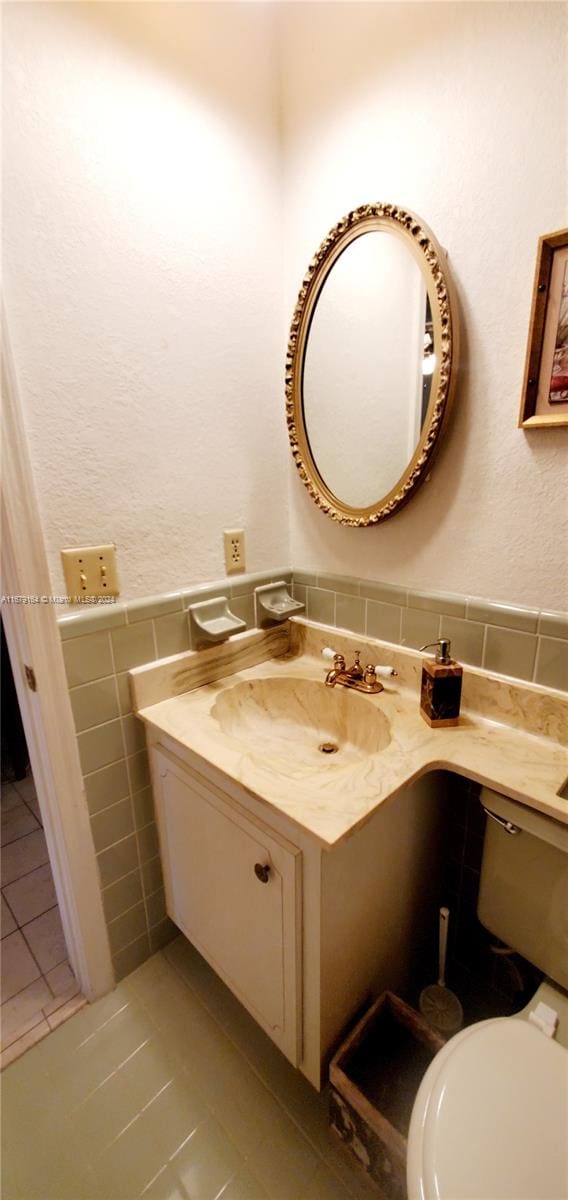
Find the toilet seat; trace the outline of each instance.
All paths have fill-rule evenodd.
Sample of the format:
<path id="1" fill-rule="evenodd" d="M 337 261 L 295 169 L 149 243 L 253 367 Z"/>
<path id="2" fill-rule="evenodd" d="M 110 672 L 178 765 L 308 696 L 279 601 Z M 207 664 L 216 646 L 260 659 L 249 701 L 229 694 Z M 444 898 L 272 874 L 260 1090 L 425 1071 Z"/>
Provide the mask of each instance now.
<path id="1" fill-rule="evenodd" d="M 414 1104 L 408 1140 L 408 1200 L 566 1200 L 568 1193 L 568 1051 L 526 1021 L 515 1018 L 499 1018 L 478 1023 L 457 1034 L 433 1060 L 423 1079 Z"/>

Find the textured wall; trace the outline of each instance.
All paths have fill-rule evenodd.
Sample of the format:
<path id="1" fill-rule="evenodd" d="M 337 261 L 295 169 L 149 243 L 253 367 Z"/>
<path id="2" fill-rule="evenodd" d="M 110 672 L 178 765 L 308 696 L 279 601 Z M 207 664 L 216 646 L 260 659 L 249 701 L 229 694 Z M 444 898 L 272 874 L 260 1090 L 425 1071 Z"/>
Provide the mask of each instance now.
<path id="1" fill-rule="evenodd" d="M 537 237 L 566 223 L 566 5 L 553 3 L 335 4 L 4 4 L 4 265 L 7 305 L 54 585 L 61 592 L 60 546 L 116 540 L 124 596 L 143 596 L 223 574 L 221 530 L 230 525 L 247 527 L 249 571 L 292 560 L 294 565 L 550 608 L 565 607 L 566 581 L 560 561 L 566 538 L 563 509 L 567 430 L 525 433 L 516 429 Z M 464 342 L 456 412 L 431 480 L 403 513 L 377 530 L 338 529 L 317 511 L 295 474 L 283 432 L 282 383 L 286 328 L 302 273 L 323 235 L 345 210 L 369 199 L 392 199 L 419 212 L 447 248 L 463 308 Z M 293 552 L 288 547 L 287 475 Z"/>
<path id="2" fill-rule="evenodd" d="M 293 566 L 382 579 L 405 586 L 440 589 L 551 608 L 567 606 L 565 481 L 568 430 L 526 432 L 516 429 L 538 236 L 567 224 L 566 5 L 557 3 L 301 4 L 283 8 L 281 30 L 286 227 L 286 302 L 289 316 L 308 262 L 328 229 L 348 210 L 370 200 L 394 201 L 419 213 L 446 249 L 461 302 L 463 329 L 462 368 L 454 418 L 430 481 L 402 513 L 378 529 L 355 531 L 334 526 L 314 505 L 290 465 L 291 543 Z"/>
<path id="3" fill-rule="evenodd" d="M 245 526 L 249 571 L 288 560 L 285 433 L 283 428 L 278 163 L 274 14 L 264 5 L 108 3 L 9 4 L 4 5 L 4 264 L 8 314 L 55 590 L 64 592 L 58 553 L 61 546 L 117 541 L 123 596 L 145 595 L 223 574 L 222 529 Z"/>

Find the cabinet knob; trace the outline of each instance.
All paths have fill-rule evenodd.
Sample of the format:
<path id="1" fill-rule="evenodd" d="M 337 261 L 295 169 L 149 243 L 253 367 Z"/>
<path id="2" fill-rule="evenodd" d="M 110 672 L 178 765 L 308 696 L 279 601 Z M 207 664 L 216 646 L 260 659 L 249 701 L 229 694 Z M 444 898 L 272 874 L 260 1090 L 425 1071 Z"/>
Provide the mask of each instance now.
<path id="1" fill-rule="evenodd" d="M 263 865 L 257 862 L 254 867 L 255 874 L 259 880 L 263 883 L 267 883 L 269 881 L 270 867 L 269 865 Z"/>

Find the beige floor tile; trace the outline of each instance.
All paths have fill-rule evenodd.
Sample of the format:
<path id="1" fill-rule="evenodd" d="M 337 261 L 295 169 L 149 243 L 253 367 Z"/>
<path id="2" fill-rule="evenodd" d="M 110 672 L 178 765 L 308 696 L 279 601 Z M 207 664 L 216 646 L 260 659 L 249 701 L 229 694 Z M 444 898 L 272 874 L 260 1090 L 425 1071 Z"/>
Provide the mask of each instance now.
<path id="1" fill-rule="evenodd" d="M 2 941 L 2 966 L 0 986 L 2 1004 L 21 991 L 40 976 L 41 972 L 30 951 L 20 931 L 16 930 Z"/>
<path id="2" fill-rule="evenodd" d="M 76 984 L 75 977 L 67 960 L 59 964 L 46 973 L 46 980 L 54 997 L 60 996 L 68 992 L 69 988 Z"/>
<path id="3" fill-rule="evenodd" d="M 3 1070 L 10 1065 L 49 1033 L 49 1027 L 46 1021 L 42 1021 L 22 1037 L 10 1045 L 7 1049 L 2 1051 L 0 1058 L 0 1068 Z"/>
<path id="4" fill-rule="evenodd" d="M 50 1065 L 50 1072 L 58 1090 L 60 1102 L 66 1112 L 70 1112 L 82 1102 L 129 1059 L 136 1051 L 150 1039 L 153 1030 L 149 1020 L 129 1007 L 116 1015 L 105 1025 L 76 1048 L 75 1052 L 67 1055 L 64 1063 L 58 1059 Z M 55 1032 L 66 1043 L 66 1031 L 73 1022 L 68 1022 Z"/>
<path id="5" fill-rule="evenodd" d="M 51 867 L 48 862 L 4 887 L 4 893 L 20 927 L 31 921 L 56 905 L 57 901 Z"/>
<path id="6" fill-rule="evenodd" d="M 10 807 L 6 812 L 3 808 L 1 816 L 0 837 L 1 845 L 6 845 L 39 828 L 39 823 L 25 803 L 21 799 L 19 804 Z"/>
<path id="7" fill-rule="evenodd" d="M 22 931 L 29 946 L 40 967 L 43 975 L 67 959 L 67 950 L 59 910 L 57 905 L 23 926 Z"/>
<path id="8" fill-rule="evenodd" d="M 95 1159 L 115 1141 L 139 1114 L 141 1108 L 132 1097 L 128 1089 L 127 1064 L 116 1072 L 98 1088 L 74 1111 L 69 1119 L 80 1145 L 85 1161 L 91 1162 Z"/>
<path id="9" fill-rule="evenodd" d="M 5 900 L 3 894 L 1 897 L 1 915 L 0 919 L 1 929 L 1 937 L 4 938 L 16 930 L 17 924 Z"/>
<path id="10" fill-rule="evenodd" d="M 171 1024 L 176 1006 L 194 1006 L 197 1002 L 187 985 L 160 955 L 155 955 L 128 976 L 123 985 L 143 1003 L 158 1028 L 163 1028 Z M 161 963 L 159 972 L 148 970 L 150 964 L 157 962 Z"/>
<path id="11" fill-rule="evenodd" d="M 166 1046 L 160 1038 L 153 1036 L 140 1047 L 129 1059 L 122 1068 L 130 1099 L 136 1111 L 140 1111 L 150 1103 L 176 1076 L 180 1070 L 180 1064 L 170 1055 Z"/>
<path id="12" fill-rule="evenodd" d="M 290 1200 L 291 1196 L 301 1196 L 307 1189 L 321 1164 L 321 1160 L 290 1119 L 284 1115 L 279 1121 L 273 1124 L 269 1134 L 251 1157 L 249 1165 L 260 1180 L 272 1200 Z"/>
<path id="13" fill-rule="evenodd" d="M 173 1157 L 182 1147 L 200 1125 L 211 1116 L 202 1097 L 191 1085 L 188 1079 L 183 1075 L 175 1078 L 164 1087 L 154 1098 L 145 1110 L 153 1121 L 154 1135 L 162 1152 L 164 1162 Z"/>
<path id="14" fill-rule="evenodd" d="M 269 1195 L 258 1179 L 246 1165 L 228 1183 L 216 1200 L 269 1200 Z"/>
<path id="15" fill-rule="evenodd" d="M 275 1124 L 283 1114 L 280 1106 L 243 1057 L 227 1039 L 218 1040 L 223 1051 L 209 1057 L 198 1074 L 194 1070 L 187 1072 L 202 1092 L 209 1106 L 227 1134 L 235 1143 L 243 1154 L 248 1156 L 256 1150 Z"/>
<path id="16" fill-rule="evenodd" d="M 289 1112 L 319 1153 L 325 1154 L 330 1147 L 331 1136 L 327 1114 L 328 1106 L 327 1097 L 317 1094 L 301 1073 L 294 1069 L 260 1027 L 246 1011 L 192 946 L 181 936 L 164 950 L 163 955 L 168 963 L 174 963 L 202 1002 L 269 1089 Z"/>
<path id="17" fill-rule="evenodd" d="M 10 783 L 2 783 L 0 791 L 0 809 L 2 814 L 19 805 L 22 798 L 19 794 L 14 784 Z"/>
<path id="18" fill-rule="evenodd" d="M 215 1200 L 224 1187 L 244 1165 L 244 1160 L 215 1120 L 211 1118 L 200 1125 L 183 1147 L 171 1160 L 171 1168 L 180 1180 L 192 1200 Z"/>
<path id="19" fill-rule="evenodd" d="M 18 1187 L 16 1195 L 23 1200 L 81 1200 L 80 1182 L 84 1169 L 77 1152 L 77 1143 L 71 1128 L 58 1120 L 54 1113 L 47 1094 L 44 1098 L 44 1113 L 29 1126 L 25 1126 L 6 1142 L 6 1154 Z M 47 1039 L 32 1049 L 33 1055 L 37 1054 Z M 15 1155 L 13 1149 L 14 1141 L 18 1148 Z"/>
<path id="20" fill-rule="evenodd" d="M 87 1004 L 84 1008 L 73 1020 L 68 1022 L 51 1037 L 47 1046 L 42 1048 L 42 1067 L 56 1083 L 67 1071 L 67 1060 L 81 1047 L 91 1043 L 96 1035 L 105 1028 L 109 1028 L 117 1016 L 125 1013 L 131 1002 L 131 997 L 127 996 L 120 987 L 92 1004 Z"/>
<path id="21" fill-rule="evenodd" d="M 317 1170 L 307 1189 L 302 1196 L 302 1200 L 350 1200 L 350 1194 L 344 1185 L 332 1171 L 326 1165 L 322 1165 Z"/>
<path id="22" fill-rule="evenodd" d="M 43 1020 L 44 1016 L 42 1011 L 43 1005 L 51 999 L 49 988 L 43 978 L 39 978 L 1 1005 L 0 1020 L 1 1043 L 3 1049 Z"/>
<path id="23" fill-rule="evenodd" d="M 138 1197 L 166 1163 L 161 1150 L 154 1137 L 153 1121 L 147 1110 L 139 1115 L 101 1155 L 93 1164 L 94 1169 L 104 1200 L 115 1197 L 123 1200 Z"/>
<path id="24" fill-rule="evenodd" d="M 15 781 L 13 786 L 22 798 L 28 803 L 29 803 L 37 799 L 37 795 L 33 777 L 31 774 L 21 780 Z"/>
<path id="25" fill-rule="evenodd" d="M 49 861 L 49 857 L 43 829 L 39 829 L 2 848 L 1 857 L 2 884 L 5 889 L 8 884 Z"/>
<path id="26" fill-rule="evenodd" d="M 66 991 L 55 997 L 52 997 L 44 1006 L 43 1011 L 46 1018 L 49 1018 L 65 1006 L 66 1012 L 73 1012 L 77 1009 L 67 1009 L 69 1002 L 81 994 L 78 985 L 73 978 L 73 982 Z M 53 1027 L 62 1022 L 60 1020 L 54 1023 Z M 66 1019 L 64 1015 L 63 1019 Z"/>
<path id="27" fill-rule="evenodd" d="M 163 953 L 157 954 L 106 998 L 86 1007 L 9 1067 L 3 1079 L 7 1179 L 15 1181 L 11 1200 L 128 1200 L 144 1195 L 147 1200 L 264 1200 L 364 1200 L 375 1193 L 367 1180 L 362 1180 L 341 1146 L 331 1141 L 325 1117 L 325 1103 L 274 1050 L 280 1069 L 264 1048 L 265 1035 L 256 1043 L 246 1022 L 241 1028 L 228 1001 L 222 1009 L 220 991 L 215 989 L 198 959 L 178 953 L 187 967 L 187 984 Z M 19 1053 L 48 1030 L 45 1021 L 14 1045 Z M 197 984 L 216 1008 L 215 1019 L 188 984 Z M 221 1012 L 228 1018 L 228 1029 L 223 1028 Z M 35 1134 L 30 1154 L 30 1128 Z"/>
<path id="28" fill-rule="evenodd" d="M 159 1174 L 144 1190 L 142 1194 L 143 1200 L 187 1200 L 187 1193 L 168 1166 L 162 1168 Z"/>
<path id="29" fill-rule="evenodd" d="M 39 802 L 37 798 L 26 800 L 26 802 L 39 824 L 43 827 L 43 821 L 42 816 L 40 811 Z"/>
<path id="30" fill-rule="evenodd" d="M 54 1030 L 82 1009 L 87 1003 L 86 998 L 80 993 L 79 992 L 56 1009 L 46 1014 L 50 1030 Z"/>

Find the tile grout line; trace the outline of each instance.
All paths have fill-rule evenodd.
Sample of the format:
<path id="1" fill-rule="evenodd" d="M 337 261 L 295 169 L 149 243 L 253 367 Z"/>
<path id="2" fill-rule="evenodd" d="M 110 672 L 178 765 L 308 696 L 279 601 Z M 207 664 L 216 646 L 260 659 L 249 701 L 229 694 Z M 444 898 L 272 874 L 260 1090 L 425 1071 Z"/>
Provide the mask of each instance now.
<path id="1" fill-rule="evenodd" d="M 17 837 L 12 839 L 8 841 L 1 840 L 1 847 L 4 848 L 15 844 L 31 834 L 38 832 L 42 827 L 38 821 L 37 823 L 37 828 L 28 830 L 26 833 L 18 835 Z"/>
<path id="2" fill-rule="evenodd" d="M 29 871 L 27 871 L 6 883 L 2 883 L 2 894 L 4 895 L 5 889 L 9 887 L 32 874 L 37 870 L 47 865 L 51 866 L 51 865 L 48 857 L 44 862 L 38 864 Z M 6 896 L 4 898 L 8 904 Z M 33 831 L 34 833 L 39 831 Z"/>
<path id="3" fill-rule="evenodd" d="M 24 927 L 19 927 L 28 949 L 42 976 L 45 974 L 45 973 L 24 931 Z M 52 964 L 50 970 L 60 965 L 63 961 L 68 961 L 67 952 L 67 947 L 65 946 L 66 957 L 58 962 Z M 59 907 L 57 901 L 56 904 L 46 911 L 52 911 L 56 908 L 59 916 Z M 45 914 L 39 914 L 38 917 L 33 919 L 34 920 Z M 27 923 L 32 925 L 33 921 Z"/>
<path id="4" fill-rule="evenodd" d="M 105 885 L 101 890 L 103 893 L 108 890 L 116 884 L 121 882 L 125 879 L 132 875 L 137 873 L 137 869 L 138 868 L 134 867 L 123 875 L 114 880 L 110 883 Z M 147 865 L 147 863 L 153 863 L 161 859 L 159 854 L 148 860 L 144 865 Z M 161 889 L 159 887 L 149 894 L 153 895 Z M 130 834 L 125 837 L 127 838 L 120 839 L 120 841 L 125 841 L 129 837 L 134 835 Z M 120 843 L 118 842 L 111 844 L 113 845 L 117 845 Z M 141 880 L 142 891 L 143 889 L 143 884 Z M 101 851 L 102 854 L 105 851 Z"/>
<path id="5" fill-rule="evenodd" d="M 35 796 L 34 797 L 38 807 L 38 815 L 34 812 L 28 800 L 19 790 L 15 781 L 13 785 L 18 795 L 23 803 L 31 814 L 36 820 L 41 828 L 43 829 L 43 822 L 41 817 L 41 813 L 39 809 L 39 802 L 35 785 L 31 771 L 31 766 L 30 769 L 30 775 L 25 777 L 27 779 L 31 779 L 34 789 Z"/>
<path id="6" fill-rule="evenodd" d="M 308 1133 L 298 1122 L 294 1111 L 289 1109 L 269 1083 L 260 1072 L 255 1062 L 250 1059 L 238 1041 L 235 1040 L 222 1024 L 215 1012 L 210 1009 L 199 993 L 194 989 L 176 963 L 171 961 L 162 949 L 160 953 L 182 981 L 189 989 L 196 1000 L 215 1023 L 225 1037 L 237 1051 L 239 1055 L 245 1062 L 262 1085 L 278 1104 L 284 1114 L 293 1124 L 310 1147 L 325 1165 L 329 1165 L 320 1153 L 318 1147 L 310 1138 Z"/>
<path id="7" fill-rule="evenodd" d="M 124 916 L 131 912 L 143 902 L 144 898 L 143 892 L 141 898 L 131 905 L 126 909 L 119 913 L 114 917 L 107 921 L 107 927 L 109 927 Z M 160 892 L 164 889 L 160 887 L 148 895 L 148 900 L 155 896 Z M 121 950 L 132 944 L 142 935 L 139 935 L 125 946 L 120 948 Z M 160 921 L 154 923 L 149 928 L 156 928 L 164 918 L 160 918 Z M 117 951 L 114 953 L 118 953 L 121 951 Z M 135 872 L 131 872 L 133 875 Z"/>
<path id="8" fill-rule="evenodd" d="M 277 1104 L 283 1116 L 294 1125 L 300 1136 L 307 1144 L 321 1164 L 332 1168 L 321 1153 L 318 1147 L 310 1138 L 307 1132 L 297 1121 L 293 1111 L 288 1108 L 286 1104 L 260 1072 L 254 1062 L 249 1058 L 239 1042 L 235 1040 L 222 1024 L 215 1012 L 210 1009 L 200 994 L 193 987 L 176 963 L 168 958 L 162 949 L 160 954 L 175 972 L 200 1006 L 215 1024 L 223 1037 L 230 1043 L 244 1062 L 255 1076 L 261 1085 Z M 226 1129 L 222 1121 L 213 1111 L 216 1119 L 224 1130 L 226 1135 L 237 1148 L 246 1163 L 253 1158 L 253 1154 L 243 1154 L 232 1133 Z"/>
<path id="9" fill-rule="evenodd" d="M 61 1000 L 48 1015 L 45 1011 L 45 1005 L 36 1011 L 39 1016 L 39 1020 L 32 1026 L 28 1029 L 17 1031 L 14 1037 L 8 1042 L 4 1043 L 3 1040 L 0 1048 L 1 1052 L 7 1049 L 22 1037 L 42 1023 L 43 1020 L 48 1021 L 50 1016 L 53 1016 L 62 1007 L 80 994 L 80 989 L 73 974 L 76 990 L 72 996 L 65 995 L 57 996 L 54 992 L 47 978 L 46 972 L 42 974 L 38 979 L 32 981 L 13 996 L 2 1003 L 1 1007 L 14 1001 L 25 991 L 31 986 L 43 981 L 51 994 L 50 1004 L 54 1001 Z M 33 1014 L 28 1020 L 33 1020 Z"/>
<path id="10" fill-rule="evenodd" d="M 131 769 L 129 761 L 130 757 L 127 752 L 126 739 L 122 716 L 119 716 L 123 748 L 129 789 L 130 809 L 133 833 L 135 838 L 136 854 L 140 886 L 142 893 L 142 902 L 144 907 L 145 927 L 145 935 L 147 939 L 148 950 L 151 950 L 149 929 L 148 910 L 143 885 L 142 865 L 139 841 L 136 828 L 136 817 L 134 801 L 134 790 L 132 784 Z M 118 705 L 120 711 L 115 655 L 111 636 L 110 641 L 111 663 L 112 661 Z M 154 650 L 156 652 L 156 638 L 153 618 L 151 619 Z M 114 956 L 111 950 L 111 955 L 114 969 Z M 108 928 L 110 924 L 104 917 Z"/>

